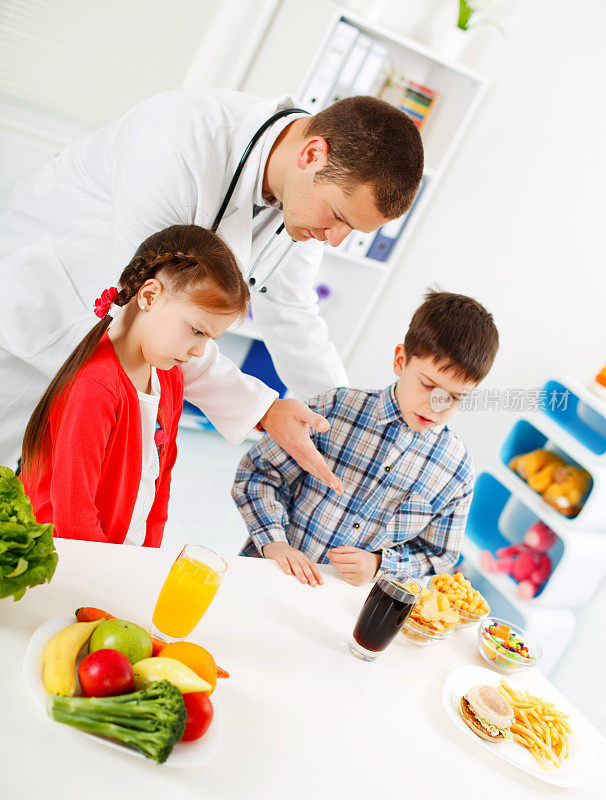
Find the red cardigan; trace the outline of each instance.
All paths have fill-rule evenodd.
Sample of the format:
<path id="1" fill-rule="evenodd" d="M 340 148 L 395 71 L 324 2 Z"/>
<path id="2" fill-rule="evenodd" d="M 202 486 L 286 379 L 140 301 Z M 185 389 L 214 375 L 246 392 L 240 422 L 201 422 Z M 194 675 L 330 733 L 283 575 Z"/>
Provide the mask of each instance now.
<path id="1" fill-rule="evenodd" d="M 39 468 L 31 475 L 26 467 L 22 476 L 25 489 L 31 500 L 37 520 L 41 523 L 53 522 L 56 537 L 122 543 L 127 534 L 140 484 L 142 461 L 142 430 L 139 401 L 136 389 L 119 362 L 106 333 L 91 358 L 77 375 L 63 399 L 63 413 L 59 415 L 60 401 L 53 402 L 49 418 L 49 435 L 43 450 Z M 160 547 L 167 515 L 171 473 L 176 457 L 176 434 L 183 403 L 183 374 L 177 366 L 167 371 L 157 370 L 161 390 L 158 417 L 168 440 L 160 448 L 160 468 L 155 498 L 147 520 L 145 546 Z"/>

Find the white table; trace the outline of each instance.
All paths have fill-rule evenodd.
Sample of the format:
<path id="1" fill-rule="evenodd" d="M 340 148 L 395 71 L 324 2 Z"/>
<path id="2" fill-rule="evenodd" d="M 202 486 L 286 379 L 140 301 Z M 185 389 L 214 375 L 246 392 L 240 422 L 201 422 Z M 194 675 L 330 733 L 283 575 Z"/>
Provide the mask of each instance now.
<path id="1" fill-rule="evenodd" d="M 274 562 L 233 557 L 223 584 L 207 615 L 190 638 L 206 646 L 232 677 L 218 684 L 225 728 L 219 753 L 209 765 L 191 770 L 174 769 L 138 759 L 79 737 L 46 717 L 27 694 L 21 674 L 22 660 L 30 635 L 45 619 L 72 614 L 77 607 L 91 605 L 143 624 L 149 621 L 160 585 L 175 555 L 174 551 L 58 540 L 59 564 L 51 584 L 29 590 L 21 601 L 0 600 L 0 683 L 3 703 L 0 730 L 1 796 L 10 800 L 35 797 L 95 800 L 207 798 L 222 800 L 407 797 L 450 798 L 568 796 L 576 800 L 601 796 L 606 777 L 606 740 L 592 727 L 597 763 L 590 784 L 567 790 L 545 784 L 502 761 L 462 734 L 447 718 L 440 701 L 442 683 L 452 669 L 466 663 L 485 665 L 477 651 L 475 629 L 458 631 L 447 641 L 426 649 L 396 642 L 372 665 L 350 655 L 346 645 L 368 587 L 350 587 L 329 568 L 323 568 L 325 586 L 312 589 L 281 573 Z M 536 689 L 556 701 L 562 695 L 535 669 Z"/>

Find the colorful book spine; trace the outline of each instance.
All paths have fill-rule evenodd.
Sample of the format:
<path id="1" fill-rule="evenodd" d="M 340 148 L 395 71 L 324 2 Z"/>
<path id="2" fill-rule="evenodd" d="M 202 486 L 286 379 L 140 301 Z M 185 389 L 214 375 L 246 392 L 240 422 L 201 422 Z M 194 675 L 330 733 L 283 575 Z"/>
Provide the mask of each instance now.
<path id="1" fill-rule="evenodd" d="M 437 93 L 426 87 L 412 81 L 407 81 L 405 86 L 400 108 L 410 117 L 420 130 L 422 130 L 433 107 L 437 97 Z"/>

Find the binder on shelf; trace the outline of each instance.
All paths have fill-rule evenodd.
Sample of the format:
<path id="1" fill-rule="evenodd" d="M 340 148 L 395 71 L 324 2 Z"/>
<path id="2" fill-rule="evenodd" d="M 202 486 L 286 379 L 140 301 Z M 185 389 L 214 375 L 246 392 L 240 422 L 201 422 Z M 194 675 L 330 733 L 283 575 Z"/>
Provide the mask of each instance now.
<path id="1" fill-rule="evenodd" d="M 323 52 L 317 68 L 311 77 L 302 97 L 303 104 L 310 108 L 324 108 L 343 98 L 355 95 L 376 95 L 386 78 L 389 50 L 383 45 L 373 41 L 348 22 L 340 22 L 334 35 Z"/>
<path id="2" fill-rule="evenodd" d="M 401 217 L 388 223 L 380 228 L 375 235 L 365 255 L 369 258 L 378 261 L 385 262 L 389 257 L 397 241 L 401 235 L 422 192 L 425 184 L 425 177 L 423 177 L 413 203 L 406 213 Z"/>
<path id="3" fill-rule="evenodd" d="M 360 33 L 359 29 L 347 21 L 341 20 L 336 27 L 334 34 L 326 45 L 318 61 L 318 65 L 311 76 L 302 94 L 301 99 L 303 105 L 311 110 L 324 108 L 328 103 L 343 67 L 352 51 Z"/>
<path id="4" fill-rule="evenodd" d="M 357 77 L 371 49 L 372 43 L 370 38 L 360 33 L 337 79 L 335 87 L 327 104 L 328 106 L 341 99 L 354 95 L 354 88 Z"/>
<path id="5" fill-rule="evenodd" d="M 386 69 L 389 57 L 389 51 L 385 46 L 375 42 L 371 47 L 369 52 L 357 75 L 353 88 L 352 95 L 376 95 L 384 82 L 386 75 Z"/>
<path id="6" fill-rule="evenodd" d="M 405 217 L 401 217 L 388 223 L 380 228 L 377 232 L 366 254 L 367 257 L 377 261 L 383 262 L 387 260 L 403 228 Z"/>
<path id="7" fill-rule="evenodd" d="M 359 257 L 365 257 L 376 235 L 375 232 L 369 233 L 364 233 L 357 231 L 352 231 L 352 233 L 346 238 L 351 240 L 347 249 L 347 254 Z"/>

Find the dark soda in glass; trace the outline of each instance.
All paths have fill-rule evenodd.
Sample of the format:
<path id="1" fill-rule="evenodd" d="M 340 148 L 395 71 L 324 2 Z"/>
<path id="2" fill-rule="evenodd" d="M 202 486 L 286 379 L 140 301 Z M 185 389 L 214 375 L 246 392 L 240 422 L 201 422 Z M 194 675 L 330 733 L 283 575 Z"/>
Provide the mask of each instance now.
<path id="1" fill-rule="evenodd" d="M 407 577 L 403 579 L 383 576 L 374 584 L 362 608 L 353 632 L 353 640 L 350 644 L 350 648 L 354 654 L 366 660 L 373 660 L 380 652 L 386 648 L 400 630 L 410 614 L 419 594 L 420 587 Z"/>

